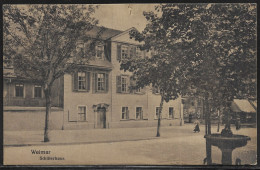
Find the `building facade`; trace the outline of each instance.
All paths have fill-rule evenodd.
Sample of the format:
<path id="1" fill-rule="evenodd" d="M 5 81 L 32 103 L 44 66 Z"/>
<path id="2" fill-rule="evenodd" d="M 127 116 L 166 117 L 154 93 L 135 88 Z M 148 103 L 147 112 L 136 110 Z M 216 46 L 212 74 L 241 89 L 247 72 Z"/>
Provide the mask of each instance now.
<path id="1" fill-rule="evenodd" d="M 44 93 L 42 85 L 41 85 L 37 82 L 30 80 L 30 78 L 22 78 L 18 76 L 15 73 L 13 68 L 9 68 L 4 68 L 3 89 L 3 101 L 4 109 L 15 106 L 24 107 L 45 107 L 46 102 L 45 100 Z M 55 107 L 63 107 L 63 77 L 61 77 L 54 82 L 52 96 L 52 106 Z"/>
<path id="2" fill-rule="evenodd" d="M 141 127 L 156 126 L 157 124 L 160 100 L 160 95 L 155 93 L 149 86 L 142 89 L 134 90 L 130 90 L 129 87 L 134 81 L 131 76 L 130 72 L 120 70 L 120 60 L 135 55 L 140 56 L 149 55 L 149 53 L 140 50 L 138 47 L 140 43 L 130 38 L 129 33 L 130 29 L 123 32 L 109 29 L 105 29 L 103 32 L 105 36 L 101 36 L 103 41 L 96 45 L 96 55 L 89 61 L 88 65 L 83 66 L 79 71 L 64 76 L 64 117 L 66 118 L 64 126 L 65 128 L 74 129 L 97 128 L 110 128 L 133 127 Z M 183 121 L 183 114 L 181 104 L 181 100 L 179 99 L 164 104 L 162 112 L 162 126 L 180 125 Z M 84 41 L 82 41 L 81 47 L 84 48 Z"/>
<path id="3" fill-rule="evenodd" d="M 52 107 L 63 107 L 63 114 L 60 120 L 63 120 L 63 129 L 80 129 L 103 128 L 140 127 L 144 127 L 157 126 L 160 101 L 160 95 L 157 90 L 150 87 L 146 87 L 136 90 L 132 90 L 129 88 L 134 82 L 131 72 L 120 70 L 120 61 L 128 57 L 138 56 L 140 58 L 151 54 L 140 50 L 140 43 L 130 38 L 129 33 L 133 28 L 125 31 L 121 31 L 100 27 L 95 27 L 86 33 L 77 44 L 77 50 L 82 50 L 82 52 L 87 53 L 86 46 L 88 38 L 94 38 L 99 34 L 98 40 L 95 45 L 95 55 L 93 55 L 87 64 L 81 64 L 78 70 L 67 74 L 54 82 L 52 93 Z M 45 100 L 42 86 L 35 82 L 30 81 L 30 79 L 22 79 L 14 75 L 13 68 L 4 70 L 4 111 L 8 107 L 16 106 L 25 107 L 45 107 Z M 180 98 L 163 104 L 161 126 L 183 125 L 183 106 Z"/>

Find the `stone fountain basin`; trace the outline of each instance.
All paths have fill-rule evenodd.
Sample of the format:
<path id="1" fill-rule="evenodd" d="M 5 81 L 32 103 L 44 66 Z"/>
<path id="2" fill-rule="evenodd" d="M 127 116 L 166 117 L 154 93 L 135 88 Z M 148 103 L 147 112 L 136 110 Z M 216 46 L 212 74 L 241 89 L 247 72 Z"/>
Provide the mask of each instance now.
<path id="1" fill-rule="evenodd" d="M 207 139 L 207 141 L 211 143 L 211 145 L 216 146 L 221 149 L 232 149 L 232 150 L 236 148 L 245 146 L 247 143 L 247 141 L 251 140 L 251 138 L 247 136 L 241 135 L 233 135 L 230 137 L 223 136 L 220 134 L 209 134 L 211 135 L 207 135 L 203 136 Z"/>

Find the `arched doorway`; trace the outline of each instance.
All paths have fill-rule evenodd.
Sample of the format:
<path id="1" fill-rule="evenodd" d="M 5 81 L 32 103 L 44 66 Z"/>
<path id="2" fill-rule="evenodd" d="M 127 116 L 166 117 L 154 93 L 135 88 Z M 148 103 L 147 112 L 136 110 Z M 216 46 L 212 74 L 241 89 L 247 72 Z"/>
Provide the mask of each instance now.
<path id="1" fill-rule="evenodd" d="M 109 105 L 104 103 L 99 103 L 101 104 L 93 105 L 93 106 L 95 117 L 95 121 L 94 128 L 107 128 L 107 114 Z"/>
<path id="2" fill-rule="evenodd" d="M 106 111 L 105 107 L 98 107 L 97 110 L 97 124 L 96 128 L 106 128 Z"/>

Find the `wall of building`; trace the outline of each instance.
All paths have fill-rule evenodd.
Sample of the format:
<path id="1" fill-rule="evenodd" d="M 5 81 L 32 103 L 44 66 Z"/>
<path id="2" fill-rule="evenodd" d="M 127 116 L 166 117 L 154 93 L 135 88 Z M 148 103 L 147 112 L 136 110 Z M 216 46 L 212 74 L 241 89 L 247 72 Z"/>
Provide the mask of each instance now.
<path id="1" fill-rule="evenodd" d="M 116 82 L 117 76 L 122 75 L 131 75 L 133 74 L 127 71 L 120 70 L 120 64 L 117 58 L 117 43 L 122 41 L 133 44 L 132 40 L 127 39 L 125 36 L 130 36 L 126 34 L 125 35 L 115 40 L 111 44 L 111 61 L 113 66 L 112 75 L 112 113 L 113 115 L 111 120 L 110 127 L 143 127 L 156 126 L 158 121 L 155 117 L 156 112 L 155 108 L 160 106 L 160 95 L 151 94 L 153 93 L 150 87 L 145 87 L 145 94 L 132 94 L 117 93 L 116 90 L 117 86 Z M 162 112 L 162 116 L 163 120 L 161 125 L 163 126 L 176 125 L 180 125 L 180 116 L 181 111 L 180 108 L 180 99 L 166 103 L 165 101 Z M 143 107 L 143 114 L 144 120 L 136 120 L 135 116 L 136 114 L 136 107 Z M 122 120 L 122 107 L 128 107 L 129 111 L 129 120 Z M 169 111 L 169 107 L 174 107 L 174 119 L 169 119 L 168 117 Z"/>
<path id="2" fill-rule="evenodd" d="M 16 131 L 23 130 L 29 130 L 27 131 L 34 130 L 44 130 L 45 122 L 45 113 L 47 113 L 43 110 L 37 110 L 31 111 L 26 110 L 22 111 L 4 111 L 3 116 L 3 127 L 4 131 L 12 130 Z M 63 121 L 63 111 L 61 110 L 52 110 L 51 114 L 50 115 L 50 130 L 60 130 L 62 129 Z"/>
<path id="3" fill-rule="evenodd" d="M 172 124 L 180 124 L 180 121 L 183 121 L 183 114 L 181 110 L 181 98 L 177 98 L 176 100 L 172 100 L 167 103 L 168 102 L 164 102 L 163 104 L 162 115 L 162 120 L 167 120 L 172 121 Z M 156 107 L 158 107 L 160 106 L 161 96 L 156 94 L 153 94 L 151 89 L 150 91 L 149 89 L 148 93 L 148 97 L 149 101 L 148 105 L 149 111 L 149 120 L 157 120 L 156 115 Z M 173 107 L 174 112 L 173 119 L 170 119 L 169 116 L 169 107 Z"/>
<path id="4" fill-rule="evenodd" d="M 96 117 L 93 106 L 102 103 L 104 103 L 109 105 L 107 112 L 106 110 L 107 125 L 108 127 L 108 118 L 111 117 L 111 92 L 110 94 L 111 88 L 111 81 L 109 78 L 109 88 L 108 92 L 104 93 L 93 93 L 92 88 L 92 82 L 90 84 L 90 91 L 88 92 L 77 92 L 73 91 L 72 83 L 72 76 L 71 74 L 67 74 L 65 75 L 64 76 L 64 107 L 65 117 L 66 123 L 65 128 L 72 129 L 81 129 L 95 128 Z M 78 111 L 78 106 L 86 106 L 86 121 L 82 122 L 80 122 L 76 120 L 70 120 L 72 115 L 73 118 L 77 117 Z M 92 74 L 90 74 L 90 80 L 92 81 Z M 110 78 L 111 74 L 109 74 Z"/>
<path id="5" fill-rule="evenodd" d="M 3 101 L 4 106 L 15 106 L 34 107 L 45 107 L 45 99 L 43 89 L 42 90 L 42 97 L 40 98 L 34 98 L 34 87 L 35 83 L 29 81 L 13 79 L 4 79 L 3 85 L 4 87 L 3 95 L 4 99 L 4 103 Z M 52 106 L 57 107 L 63 107 L 63 76 L 62 78 L 55 80 L 52 89 Z M 15 97 L 15 85 L 16 83 L 20 83 L 24 84 L 24 96 L 22 97 Z"/>
<path id="6" fill-rule="evenodd" d="M 72 75 L 67 73 L 64 77 L 64 110 L 66 123 L 65 125 L 65 129 L 82 129 L 95 128 L 96 120 L 96 114 L 94 110 L 93 106 L 102 103 L 104 103 L 109 105 L 108 109 L 106 113 L 106 127 L 109 128 L 134 127 L 142 127 L 157 126 L 157 119 L 155 118 L 156 112 L 155 108 L 160 105 L 160 95 L 154 95 L 149 87 L 145 88 L 145 94 L 127 93 L 117 93 L 117 76 L 124 75 L 131 77 L 132 73 L 120 70 L 120 64 L 117 58 L 117 44 L 118 42 L 126 44 L 133 44 L 138 45 L 138 42 L 130 39 L 128 33 L 119 36 L 114 38 L 111 42 L 111 59 L 112 69 L 109 75 L 109 89 L 108 93 L 93 93 L 91 89 L 92 89 L 92 82 L 90 84 L 90 92 L 77 92 L 73 91 L 72 86 Z M 162 114 L 162 120 L 161 125 L 164 126 L 180 125 L 182 121 L 183 116 L 181 110 L 181 106 L 180 99 L 166 103 L 164 103 Z M 70 118 L 72 114 L 77 116 L 78 112 L 77 107 L 80 106 L 87 106 L 87 122 L 71 121 Z M 143 111 L 143 120 L 136 120 L 136 107 L 142 107 Z M 128 107 L 129 113 L 129 119 L 125 120 L 122 120 L 122 107 Z M 174 118 L 172 119 L 169 118 L 169 107 L 174 107 Z M 92 81 L 92 73 L 90 79 Z"/>

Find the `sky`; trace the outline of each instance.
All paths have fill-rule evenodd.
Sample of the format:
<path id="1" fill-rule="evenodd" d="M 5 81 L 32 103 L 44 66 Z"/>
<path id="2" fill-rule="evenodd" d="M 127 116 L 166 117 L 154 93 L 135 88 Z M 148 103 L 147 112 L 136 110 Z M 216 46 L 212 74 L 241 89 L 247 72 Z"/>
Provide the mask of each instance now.
<path id="1" fill-rule="evenodd" d="M 156 4 L 101 4 L 97 10 L 96 11 L 94 16 L 99 20 L 99 25 L 109 28 L 120 30 L 124 31 L 132 27 L 134 27 L 140 31 L 142 31 L 147 23 L 145 18 L 143 15 L 143 11 L 153 11 Z"/>

